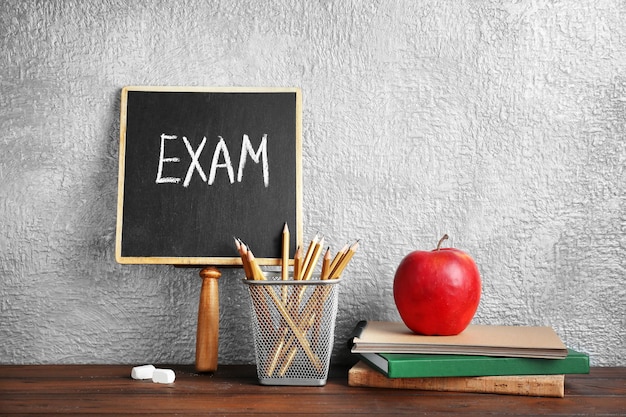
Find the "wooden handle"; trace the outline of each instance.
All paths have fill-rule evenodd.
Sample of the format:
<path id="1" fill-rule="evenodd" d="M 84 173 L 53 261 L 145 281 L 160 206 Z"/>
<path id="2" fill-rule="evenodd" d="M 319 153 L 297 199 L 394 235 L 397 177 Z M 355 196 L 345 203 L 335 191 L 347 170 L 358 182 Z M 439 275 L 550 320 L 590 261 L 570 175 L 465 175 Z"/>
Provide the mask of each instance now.
<path id="1" fill-rule="evenodd" d="M 214 267 L 206 267 L 200 271 L 199 275 L 202 279 L 202 283 L 198 311 L 198 316 L 196 340 L 196 370 L 199 372 L 213 372 L 217 370 L 218 360 L 219 315 L 219 303 L 218 280 L 221 276 L 220 271 Z"/>

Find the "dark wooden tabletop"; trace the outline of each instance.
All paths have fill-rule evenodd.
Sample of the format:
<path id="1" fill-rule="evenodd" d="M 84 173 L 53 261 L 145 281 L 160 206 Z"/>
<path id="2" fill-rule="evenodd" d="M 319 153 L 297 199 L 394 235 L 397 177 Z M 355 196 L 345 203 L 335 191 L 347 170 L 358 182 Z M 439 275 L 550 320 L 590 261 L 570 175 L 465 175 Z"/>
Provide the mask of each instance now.
<path id="1" fill-rule="evenodd" d="M 329 416 L 348 415 L 386 416 L 395 415 L 425 415 L 484 416 L 488 415 L 529 416 L 549 415 L 554 416 L 626 416 L 626 367 L 614 368 L 592 368 L 590 375 L 568 375 L 565 379 L 565 398 L 528 397 L 509 395 L 454 393 L 350 387 L 347 383 L 348 367 L 333 367 L 327 384 L 322 387 L 263 386 L 257 383 L 255 366 L 220 366 L 215 374 L 197 374 L 192 366 L 167 366 L 176 372 L 176 381 L 171 384 L 156 384 L 150 381 L 132 380 L 129 375 L 133 366 L 113 365 L 52 365 L 22 366 L 0 365 L 0 415 L 137 415 L 219 415 L 228 416 L 325 415 Z"/>

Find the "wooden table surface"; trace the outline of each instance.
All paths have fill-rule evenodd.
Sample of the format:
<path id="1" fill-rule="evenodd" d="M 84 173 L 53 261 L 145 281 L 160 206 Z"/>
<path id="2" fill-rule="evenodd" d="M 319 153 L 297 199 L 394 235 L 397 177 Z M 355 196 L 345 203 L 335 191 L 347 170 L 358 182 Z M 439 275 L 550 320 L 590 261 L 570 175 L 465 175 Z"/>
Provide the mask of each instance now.
<path id="1" fill-rule="evenodd" d="M 167 366 L 176 372 L 176 381 L 172 384 L 158 384 L 130 379 L 131 366 L 115 365 L 51 365 L 22 366 L 0 365 L 0 415 L 117 415 L 145 414 L 152 415 L 258 415 L 274 416 L 279 415 L 326 415 L 330 416 L 347 415 L 427 415 L 484 416 L 488 415 L 529 416 L 547 415 L 558 416 L 590 415 L 597 416 L 626 416 L 626 367 L 614 368 L 592 368 L 590 375 L 568 375 L 565 379 L 565 398 L 528 397 L 507 395 L 452 393 L 351 387 L 347 385 L 347 367 L 333 367 L 327 384 L 322 387 L 300 387 L 262 386 L 257 383 L 255 366 L 220 366 L 215 374 L 197 374 L 192 366 Z"/>

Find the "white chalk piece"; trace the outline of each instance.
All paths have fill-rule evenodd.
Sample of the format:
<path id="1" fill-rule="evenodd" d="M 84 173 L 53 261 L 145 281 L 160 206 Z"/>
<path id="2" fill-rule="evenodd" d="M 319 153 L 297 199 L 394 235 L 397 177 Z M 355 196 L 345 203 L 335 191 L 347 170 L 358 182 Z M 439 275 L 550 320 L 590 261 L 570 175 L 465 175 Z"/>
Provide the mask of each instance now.
<path id="1" fill-rule="evenodd" d="M 132 367 L 131 376 L 134 379 L 152 379 L 155 368 L 153 365 L 144 365 L 140 366 Z"/>
<path id="2" fill-rule="evenodd" d="M 172 383 L 175 381 L 175 374 L 173 370 L 169 369 L 155 369 L 155 370 L 152 377 L 152 381 L 155 383 L 161 383 L 165 384 Z"/>

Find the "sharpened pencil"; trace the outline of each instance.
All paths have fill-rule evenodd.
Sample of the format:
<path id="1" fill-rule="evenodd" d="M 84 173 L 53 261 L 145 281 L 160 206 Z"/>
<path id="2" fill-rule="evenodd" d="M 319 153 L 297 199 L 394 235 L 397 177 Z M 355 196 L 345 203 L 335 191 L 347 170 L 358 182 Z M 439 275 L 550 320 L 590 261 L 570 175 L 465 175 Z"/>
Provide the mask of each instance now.
<path id="1" fill-rule="evenodd" d="M 319 239 L 319 234 L 316 234 L 309 244 L 309 246 L 304 256 L 303 262 L 302 260 L 303 265 L 300 272 L 300 277 L 298 277 L 298 279 L 302 279 L 302 275 L 304 274 L 304 271 L 309 262 L 315 248 L 315 246 Z"/>
<path id="2" fill-rule="evenodd" d="M 329 268 L 329 276 L 331 275 L 330 274 L 336 267 L 349 248 L 349 244 L 346 244 L 335 256 L 333 259 Z"/>
<path id="3" fill-rule="evenodd" d="M 235 237 L 235 244 L 241 258 L 244 271 L 245 275 L 247 279 L 253 279 L 249 263 L 247 257 L 247 250 L 241 240 Z"/>
<path id="4" fill-rule="evenodd" d="M 248 248 L 248 252 L 247 253 L 248 259 L 250 266 L 252 275 L 254 280 L 266 280 L 265 276 L 262 270 L 256 261 L 256 259 L 253 254 L 251 250 Z"/>
<path id="5" fill-rule="evenodd" d="M 324 239 L 323 237 L 317 242 L 316 242 L 312 252 L 312 254 L 308 261 L 308 263 L 303 266 L 304 272 L 302 276 L 302 280 L 308 280 L 311 278 L 322 250 L 322 247 L 324 243 Z"/>
<path id="6" fill-rule="evenodd" d="M 321 279 L 325 281 L 328 277 L 330 272 L 331 256 L 330 251 L 330 247 L 328 247 L 324 255 L 322 262 Z"/>
<path id="7" fill-rule="evenodd" d="M 300 277 L 302 266 L 302 247 L 298 246 L 295 253 L 294 257 L 293 278 L 294 280 L 298 280 Z"/>
<path id="8" fill-rule="evenodd" d="M 329 279 L 335 279 L 340 277 L 349 262 L 358 248 L 359 244 L 358 239 L 354 244 L 351 245 L 346 253 L 342 257 L 340 261 L 333 270 L 330 274 Z"/>

